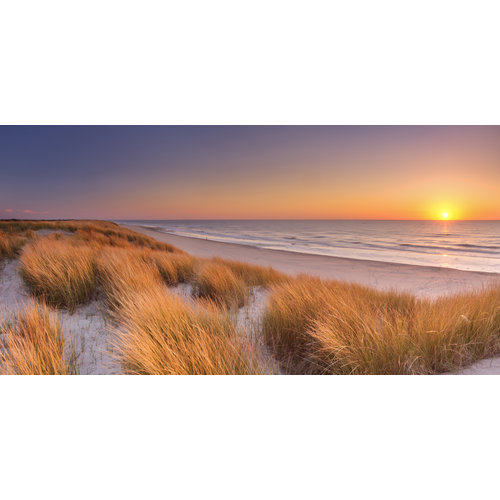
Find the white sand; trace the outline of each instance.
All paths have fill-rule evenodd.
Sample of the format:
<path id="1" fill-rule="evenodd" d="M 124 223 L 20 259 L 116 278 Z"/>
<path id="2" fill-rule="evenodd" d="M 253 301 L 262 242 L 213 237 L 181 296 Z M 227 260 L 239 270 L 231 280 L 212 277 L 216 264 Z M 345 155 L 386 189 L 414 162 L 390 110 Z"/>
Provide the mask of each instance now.
<path id="1" fill-rule="evenodd" d="M 500 274 L 462 271 L 453 269 L 341 258 L 265 249 L 243 245 L 218 242 L 169 234 L 139 226 L 126 225 L 128 228 L 147 235 L 163 242 L 169 243 L 195 256 L 208 258 L 216 256 L 263 266 L 271 266 L 277 270 L 293 275 L 304 273 L 327 278 L 353 282 L 379 289 L 391 289 L 413 293 L 421 297 L 433 298 L 460 292 L 480 289 L 485 286 L 500 283 Z"/>
<path id="2" fill-rule="evenodd" d="M 451 374 L 464 375 L 500 375 L 500 357 L 495 358 L 490 358 L 479 361 L 468 367 Z"/>
<path id="3" fill-rule="evenodd" d="M 239 332 L 249 343 L 255 355 L 259 358 L 261 363 L 267 367 L 269 374 L 282 374 L 278 363 L 265 343 L 261 334 L 261 328 L 262 318 L 269 296 L 269 291 L 261 287 L 254 287 L 250 292 L 248 303 L 239 309 L 236 319 L 236 324 Z"/>
<path id="4" fill-rule="evenodd" d="M 65 310 L 52 311 L 59 317 L 68 350 L 68 356 L 73 348 L 76 355 L 77 369 L 80 374 L 120 374 L 119 364 L 114 361 L 109 345 L 109 326 L 106 322 L 103 309 L 98 301 L 94 301 L 84 306 L 80 307 L 72 314 Z M 9 320 L 15 312 L 37 301 L 28 295 L 23 282 L 19 274 L 19 262 L 15 260 L 7 260 L 0 264 L 0 321 Z"/>

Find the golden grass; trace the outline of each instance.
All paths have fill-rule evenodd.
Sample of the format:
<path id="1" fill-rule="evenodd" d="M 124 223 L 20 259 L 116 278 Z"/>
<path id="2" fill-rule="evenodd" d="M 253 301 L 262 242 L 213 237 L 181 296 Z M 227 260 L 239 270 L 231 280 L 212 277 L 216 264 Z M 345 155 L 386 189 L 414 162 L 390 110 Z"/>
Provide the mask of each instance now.
<path id="1" fill-rule="evenodd" d="M 200 297 L 211 300 L 220 306 L 231 308 L 232 307 L 241 307 L 247 299 L 248 295 L 248 291 L 244 281 L 240 278 L 236 276 L 230 268 L 224 264 L 219 262 L 207 261 L 199 270 L 194 281 L 194 286 L 195 294 Z"/>
<path id="2" fill-rule="evenodd" d="M 99 287 L 102 294 L 107 305 L 110 309 L 115 309 L 118 305 L 120 301 L 120 297 L 128 292 L 144 290 L 159 285 L 162 281 L 160 273 L 147 252 L 137 249 L 114 248 L 108 247 L 102 250 L 96 258 L 96 265 Z"/>
<path id="3" fill-rule="evenodd" d="M 217 257 L 212 259 L 212 261 L 229 267 L 236 277 L 244 281 L 246 285 L 251 287 L 260 286 L 266 286 L 284 281 L 288 278 L 286 275 L 275 270 L 271 267 L 264 267 L 231 260 L 222 259 Z"/>
<path id="4" fill-rule="evenodd" d="M 193 277 L 195 270 L 195 259 L 191 256 L 187 254 L 160 252 L 162 251 L 154 251 L 149 254 L 149 257 L 156 266 L 166 284 L 170 286 L 174 286 L 180 283 L 188 281 L 189 279 Z"/>
<path id="5" fill-rule="evenodd" d="M 150 237 L 122 227 L 117 224 L 105 221 L 83 220 L 64 220 L 58 221 L 0 220 L 0 232 L 18 234 L 25 233 L 29 231 L 34 232 L 42 229 L 75 233 L 75 237 L 83 241 L 91 242 L 95 244 L 123 247 L 130 247 L 134 246 L 169 252 L 175 252 L 184 253 L 177 249 L 173 246 L 166 243 L 160 242 Z"/>
<path id="6" fill-rule="evenodd" d="M 17 234 L 7 233 L 0 231 L 0 260 L 4 258 L 15 258 L 19 253 L 22 247 L 26 242 L 26 238 Z"/>
<path id="7" fill-rule="evenodd" d="M 75 233 L 78 229 L 89 228 L 97 228 L 100 230 L 119 228 L 116 224 L 104 221 L 76 220 L 0 220 L 0 230 L 7 232 L 20 233 L 27 231 L 37 231 L 42 229 L 63 231 Z"/>
<path id="8" fill-rule="evenodd" d="M 74 373 L 72 361 L 66 359 L 65 352 L 65 347 L 60 324 L 56 317 L 51 317 L 49 310 L 45 305 L 32 305 L 17 313 L 12 321 L 0 327 L 3 340 L 0 344 L 0 374 L 41 375 L 64 375 Z"/>
<path id="9" fill-rule="evenodd" d="M 183 254 L 185 253 L 166 243 L 159 242 L 149 237 L 121 227 L 116 228 L 103 228 L 92 226 L 86 226 L 77 230 L 75 234 L 76 238 L 94 245 L 118 247 L 123 248 L 132 248 L 137 247 L 171 253 L 175 252 Z"/>
<path id="10" fill-rule="evenodd" d="M 215 375 L 230 374 L 254 374 L 269 373 L 267 367 L 260 362 L 249 346 L 239 335 L 227 312 L 223 312 L 213 305 L 205 307 L 191 307 L 163 287 L 153 286 L 137 292 L 130 290 L 121 294 L 118 308 L 115 314 L 120 323 L 120 327 L 116 334 L 115 347 L 125 372 L 129 374 L 185 374 L 211 374 Z"/>
<path id="11" fill-rule="evenodd" d="M 20 259 L 22 277 L 32 294 L 37 297 L 41 298 L 54 307 L 64 307 L 73 311 L 76 306 L 90 300 L 94 295 L 96 287 L 94 260 L 95 250 L 89 246 L 75 245 L 67 239 L 55 236 L 42 238 L 26 246 Z"/>
<path id="12" fill-rule="evenodd" d="M 265 341 L 271 348 L 277 359 L 282 363 L 284 367 L 292 371 L 304 371 L 306 366 L 310 340 L 307 334 L 314 320 L 326 306 L 327 302 L 334 299 L 335 290 L 339 286 L 334 282 L 324 282 L 317 278 L 312 278 L 305 276 L 301 276 L 296 279 L 288 281 L 282 284 L 275 285 L 271 290 L 271 295 L 262 319 L 262 333 Z"/>
<path id="13" fill-rule="evenodd" d="M 30 240 L 36 239 L 38 236 L 36 232 L 30 229 L 24 231 L 23 235 Z"/>
<path id="14" fill-rule="evenodd" d="M 293 373 L 394 374 L 427 374 L 451 371 L 500 352 L 500 288 L 443 298 L 433 302 L 417 299 L 410 295 L 377 291 L 359 286 L 302 277 L 295 281 L 276 286 L 263 318 L 263 336 L 286 370 Z"/>

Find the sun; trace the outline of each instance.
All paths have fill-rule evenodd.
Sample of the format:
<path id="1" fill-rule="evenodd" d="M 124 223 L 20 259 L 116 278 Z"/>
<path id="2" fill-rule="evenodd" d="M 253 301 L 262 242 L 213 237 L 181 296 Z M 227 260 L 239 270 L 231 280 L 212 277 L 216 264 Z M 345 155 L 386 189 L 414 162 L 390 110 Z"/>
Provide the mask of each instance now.
<path id="1" fill-rule="evenodd" d="M 442 218 L 444 219 L 448 219 L 449 217 L 449 213 L 447 212 L 443 212 L 442 214 Z"/>

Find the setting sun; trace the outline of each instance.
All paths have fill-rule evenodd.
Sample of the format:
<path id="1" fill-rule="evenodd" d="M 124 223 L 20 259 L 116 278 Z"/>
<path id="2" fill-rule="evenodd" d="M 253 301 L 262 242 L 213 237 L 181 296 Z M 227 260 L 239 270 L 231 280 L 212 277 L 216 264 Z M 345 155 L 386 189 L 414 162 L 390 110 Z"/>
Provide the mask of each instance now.
<path id="1" fill-rule="evenodd" d="M 443 212 L 442 214 L 442 218 L 444 219 L 448 219 L 449 218 L 449 214 L 447 212 Z"/>

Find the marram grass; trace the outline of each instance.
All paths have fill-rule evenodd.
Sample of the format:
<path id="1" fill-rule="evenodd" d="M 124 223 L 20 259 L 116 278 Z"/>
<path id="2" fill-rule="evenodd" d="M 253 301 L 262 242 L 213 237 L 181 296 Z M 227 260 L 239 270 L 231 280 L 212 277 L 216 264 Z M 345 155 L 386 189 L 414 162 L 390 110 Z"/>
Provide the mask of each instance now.
<path id="1" fill-rule="evenodd" d="M 20 311 L 8 322 L 0 326 L 1 339 L 0 344 L 0 374 L 21 375 L 65 375 L 75 373 L 74 360 L 67 356 L 68 349 L 65 345 L 60 322 L 55 315 L 51 313 L 47 306 L 41 305 L 31 305 Z"/>
<path id="2" fill-rule="evenodd" d="M 248 297 L 248 290 L 243 279 L 239 277 L 227 266 L 223 263 L 219 262 L 207 261 L 201 268 L 195 278 L 195 293 L 202 298 L 211 300 L 220 306 L 230 308 L 243 306 Z"/>
<path id="3" fill-rule="evenodd" d="M 94 260 L 95 251 L 92 247 L 84 245 L 75 245 L 67 238 L 46 237 L 36 240 L 25 247 L 20 259 L 22 277 L 33 295 L 44 300 L 50 305 L 56 307 L 65 307 L 72 311 L 80 304 L 87 302 L 95 295 L 96 283 Z"/>
<path id="4" fill-rule="evenodd" d="M 136 292 L 130 289 L 121 294 L 115 314 L 119 324 L 116 331 L 114 346 L 125 373 L 158 375 L 165 374 L 187 375 L 192 374 L 218 375 L 259 374 L 270 373 L 269 369 L 253 351 L 249 344 L 245 342 L 228 313 L 211 304 L 205 303 L 204 306 L 188 305 L 180 298 L 171 294 L 165 287 L 155 286 Z"/>
<path id="5" fill-rule="evenodd" d="M 12 259 L 16 257 L 19 253 L 22 247 L 26 243 L 26 238 L 22 236 L 17 234 L 7 233 L 0 231 L 0 261 L 4 258 L 8 258 Z"/>
<path id="6" fill-rule="evenodd" d="M 275 287 L 263 318 L 263 336 L 285 370 L 294 373 L 340 374 L 428 374 L 452 371 L 500 352 L 500 287 L 442 298 L 436 301 L 420 300 L 411 295 L 392 292 L 381 292 L 360 286 L 304 277 Z"/>

